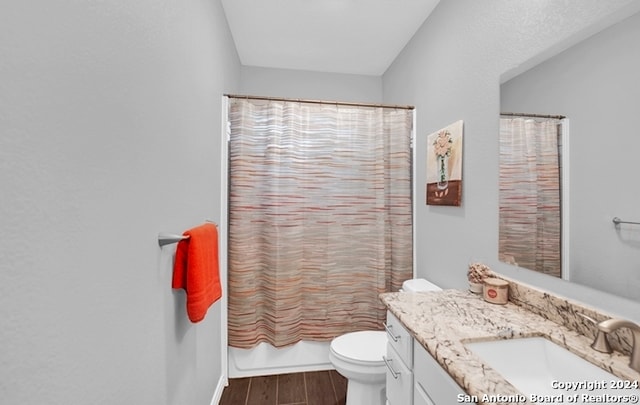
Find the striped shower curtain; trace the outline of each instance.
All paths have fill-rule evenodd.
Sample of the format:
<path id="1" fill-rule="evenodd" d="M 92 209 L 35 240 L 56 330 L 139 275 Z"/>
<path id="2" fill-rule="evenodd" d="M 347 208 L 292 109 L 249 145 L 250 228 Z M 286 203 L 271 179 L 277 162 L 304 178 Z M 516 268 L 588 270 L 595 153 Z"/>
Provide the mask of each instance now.
<path id="1" fill-rule="evenodd" d="M 557 277 L 561 277 L 561 215 L 560 188 L 560 160 L 558 144 L 559 120 L 555 119 L 511 118 L 500 118 L 500 151 L 499 208 L 500 212 L 499 241 L 500 260 Z"/>
<path id="2" fill-rule="evenodd" d="M 365 107 L 273 100 L 230 98 L 229 183 L 229 310 L 228 317 L 229 345 L 240 348 L 250 348 L 263 341 L 280 348 L 304 340 L 326 341 L 349 331 L 380 329 L 385 316 L 385 309 L 378 298 L 379 293 L 397 290 L 403 281 L 412 277 L 412 204 L 411 152 L 412 110 L 402 109 Z"/>

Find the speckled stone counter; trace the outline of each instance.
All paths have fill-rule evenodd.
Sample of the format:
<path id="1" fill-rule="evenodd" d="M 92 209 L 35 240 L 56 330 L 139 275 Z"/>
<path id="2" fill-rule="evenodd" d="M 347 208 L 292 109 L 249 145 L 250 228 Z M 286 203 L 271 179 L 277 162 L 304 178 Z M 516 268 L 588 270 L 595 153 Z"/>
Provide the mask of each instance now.
<path id="1" fill-rule="evenodd" d="M 474 395 L 481 399 L 483 395 L 512 395 L 523 394 L 463 345 L 468 342 L 473 342 L 522 337 L 543 336 L 624 380 L 640 380 L 640 374 L 628 367 L 629 355 L 616 352 L 610 355 L 595 351 L 590 346 L 594 338 L 579 333 L 570 323 L 574 322 L 575 314 L 579 312 L 603 319 L 604 314 L 594 314 L 593 309 L 568 306 L 567 301 L 561 300 L 562 308 L 554 308 L 553 313 L 570 312 L 572 316 L 559 317 L 569 321 L 567 325 L 555 322 L 512 302 L 505 305 L 498 305 L 485 302 L 480 295 L 460 290 L 445 290 L 434 292 L 412 293 L 382 293 L 380 298 L 387 307 L 404 325 L 413 336 L 437 361 L 469 395 Z M 514 299 L 522 295 L 523 286 L 513 286 Z M 494 403 L 507 404 L 511 402 L 484 402 L 477 403 Z"/>

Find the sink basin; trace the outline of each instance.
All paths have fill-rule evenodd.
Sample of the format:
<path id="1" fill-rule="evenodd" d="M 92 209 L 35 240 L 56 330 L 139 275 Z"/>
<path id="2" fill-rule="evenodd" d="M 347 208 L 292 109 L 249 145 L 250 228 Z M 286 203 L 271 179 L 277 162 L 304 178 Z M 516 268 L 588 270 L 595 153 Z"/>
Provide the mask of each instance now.
<path id="1" fill-rule="evenodd" d="M 488 365 L 503 376 L 511 384 L 528 397 L 532 395 L 555 396 L 553 403 L 576 403 L 567 397 L 577 395 L 586 395 L 601 396 L 612 395 L 618 397 L 628 395 L 636 395 L 640 394 L 636 383 L 622 381 L 614 375 L 592 364 L 562 347 L 542 337 L 533 337 L 483 342 L 468 343 L 464 345 L 482 359 Z"/>

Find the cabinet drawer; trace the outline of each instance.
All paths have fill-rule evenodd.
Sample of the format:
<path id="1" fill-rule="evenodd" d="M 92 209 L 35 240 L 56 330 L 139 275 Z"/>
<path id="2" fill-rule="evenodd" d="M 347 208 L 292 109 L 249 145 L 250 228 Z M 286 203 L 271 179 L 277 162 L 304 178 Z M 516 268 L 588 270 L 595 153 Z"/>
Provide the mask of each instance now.
<path id="1" fill-rule="evenodd" d="M 387 311 L 387 319 L 386 326 L 388 342 L 394 348 L 408 368 L 413 368 L 413 339 L 409 333 L 395 316 L 389 311 Z"/>
<path id="2" fill-rule="evenodd" d="M 454 403 L 458 403 L 457 399 L 459 394 L 465 395 L 465 392 L 455 381 L 417 341 L 414 347 L 414 377 L 416 386 L 422 388 L 434 405 L 446 405 Z"/>
<path id="3" fill-rule="evenodd" d="M 390 343 L 387 346 L 387 354 L 384 359 L 387 366 L 386 375 L 386 395 L 389 405 L 411 405 L 413 402 L 413 373 L 404 363 L 400 358 L 399 354 L 393 348 Z"/>

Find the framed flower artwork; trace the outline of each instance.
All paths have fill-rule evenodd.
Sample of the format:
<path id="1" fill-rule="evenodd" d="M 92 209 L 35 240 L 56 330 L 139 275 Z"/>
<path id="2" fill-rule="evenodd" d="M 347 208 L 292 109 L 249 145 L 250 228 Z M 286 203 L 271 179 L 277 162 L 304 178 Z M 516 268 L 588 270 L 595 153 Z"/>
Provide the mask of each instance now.
<path id="1" fill-rule="evenodd" d="M 426 205 L 439 205 L 460 206 L 461 202 L 462 180 L 462 161 L 463 121 L 460 120 L 427 136 L 427 170 Z"/>

